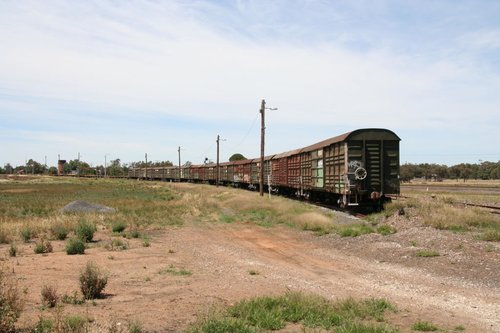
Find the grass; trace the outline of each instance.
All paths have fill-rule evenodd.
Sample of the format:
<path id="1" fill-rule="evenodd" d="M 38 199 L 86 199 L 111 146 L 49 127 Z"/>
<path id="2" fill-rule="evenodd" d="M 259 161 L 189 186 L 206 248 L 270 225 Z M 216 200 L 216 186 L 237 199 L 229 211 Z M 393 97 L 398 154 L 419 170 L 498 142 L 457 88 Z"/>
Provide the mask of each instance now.
<path id="1" fill-rule="evenodd" d="M 418 250 L 416 254 L 417 257 L 435 257 L 440 256 L 440 253 L 434 250 Z"/>
<path id="2" fill-rule="evenodd" d="M 413 198 L 404 201 L 399 200 L 385 206 L 387 211 L 395 212 L 398 207 L 405 207 L 405 212 L 411 207 L 411 215 L 420 219 L 423 224 L 437 229 L 448 230 L 461 233 L 471 233 L 481 240 L 496 242 L 500 241 L 500 216 L 497 214 L 492 214 L 487 210 L 476 207 L 455 204 L 465 202 L 482 204 L 500 202 L 500 196 L 494 193 L 490 194 L 484 193 L 477 194 L 473 192 L 451 192 L 439 191 L 435 193 L 433 199 L 430 193 L 421 191 L 414 190 L 403 193 Z"/>
<path id="3" fill-rule="evenodd" d="M 15 324 L 23 309 L 24 303 L 23 299 L 17 285 L 15 278 L 7 272 L 7 269 L 0 262 L 0 332 L 15 332 Z"/>
<path id="4" fill-rule="evenodd" d="M 192 274 L 192 272 L 183 268 L 179 269 L 175 268 L 173 265 L 169 265 L 169 266 L 159 271 L 159 274 L 167 274 L 175 276 L 191 276 Z"/>
<path id="5" fill-rule="evenodd" d="M 383 299 L 375 299 L 355 300 L 351 298 L 333 302 L 317 296 L 294 292 L 289 292 L 282 296 L 270 297 L 265 296 L 241 301 L 223 311 L 214 311 L 206 317 L 201 319 L 190 328 L 189 332 L 258 332 L 264 330 L 282 330 L 289 324 L 299 324 L 304 328 L 320 329 L 321 331 L 335 329 L 335 332 L 378 332 L 382 333 L 399 332 L 383 322 L 385 311 L 395 311 L 395 307 Z"/>
<path id="6" fill-rule="evenodd" d="M 49 241 L 42 238 L 42 239 L 35 244 L 34 251 L 37 254 L 51 253 L 53 250 L 52 244 Z"/>
<path id="7" fill-rule="evenodd" d="M 437 326 L 429 322 L 423 321 L 418 321 L 412 326 L 412 330 L 416 331 L 429 332 L 434 331 L 438 331 L 439 329 Z"/>
<path id="8" fill-rule="evenodd" d="M 111 251 L 118 251 L 127 250 L 129 247 L 129 243 L 119 238 L 114 238 L 105 245 L 105 248 Z"/>

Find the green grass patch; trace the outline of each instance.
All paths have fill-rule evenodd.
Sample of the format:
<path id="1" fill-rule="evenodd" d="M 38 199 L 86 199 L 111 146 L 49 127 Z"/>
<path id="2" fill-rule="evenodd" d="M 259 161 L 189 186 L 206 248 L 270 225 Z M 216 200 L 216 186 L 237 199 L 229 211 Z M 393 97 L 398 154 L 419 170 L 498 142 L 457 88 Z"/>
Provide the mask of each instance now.
<path id="1" fill-rule="evenodd" d="M 290 292 L 282 296 L 272 297 L 265 296 L 241 301 L 223 312 L 215 312 L 202 319 L 190 328 L 189 332 L 259 332 L 263 330 L 283 330 L 287 324 L 300 324 L 305 328 L 332 330 L 336 332 L 383 332 L 387 333 L 399 331 L 385 324 L 380 324 L 384 319 L 384 312 L 389 311 L 396 311 L 393 305 L 382 299 L 373 299 L 359 300 L 349 299 L 333 302 L 317 296 L 294 292 Z"/>
<path id="2" fill-rule="evenodd" d="M 376 230 L 377 232 L 378 233 L 384 236 L 385 236 L 396 233 L 396 229 L 389 225 L 383 224 L 385 225 L 382 225 L 378 226 Z"/>
<path id="3" fill-rule="evenodd" d="M 438 331 L 439 329 L 437 326 L 429 322 L 423 321 L 418 321 L 420 322 L 416 322 L 412 327 L 412 330 L 416 331 L 429 332 L 434 331 Z"/>
<path id="4" fill-rule="evenodd" d="M 365 224 L 349 224 L 351 225 L 346 225 L 338 226 L 336 229 L 336 233 L 340 235 L 342 237 L 355 237 L 366 234 L 373 233 L 375 232 L 375 229 Z"/>
<path id="5" fill-rule="evenodd" d="M 159 274 L 167 274 L 175 276 L 191 276 L 192 274 L 192 272 L 183 268 L 179 269 L 175 268 L 173 265 L 169 265 L 169 266 L 159 271 Z"/>
<path id="6" fill-rule="evenodd" d="M 121 221 L 116 221 L 112 223 L 112 232 L 116 233 L 120 233 L 124 231 L 125 231 L 126 227 L 127 227 L 125 222 Z"/>

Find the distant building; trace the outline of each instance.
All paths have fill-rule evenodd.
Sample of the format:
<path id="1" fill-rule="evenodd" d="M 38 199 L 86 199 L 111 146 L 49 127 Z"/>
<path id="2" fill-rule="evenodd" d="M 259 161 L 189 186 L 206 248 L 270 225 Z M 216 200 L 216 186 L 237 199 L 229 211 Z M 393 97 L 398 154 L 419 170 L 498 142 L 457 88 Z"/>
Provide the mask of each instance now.
<path id="1" fill-rule="evenodd" d="M 66 160 L 58 160 L 58 175 L 64 175 L 64 166 L 66 162 Z"/>

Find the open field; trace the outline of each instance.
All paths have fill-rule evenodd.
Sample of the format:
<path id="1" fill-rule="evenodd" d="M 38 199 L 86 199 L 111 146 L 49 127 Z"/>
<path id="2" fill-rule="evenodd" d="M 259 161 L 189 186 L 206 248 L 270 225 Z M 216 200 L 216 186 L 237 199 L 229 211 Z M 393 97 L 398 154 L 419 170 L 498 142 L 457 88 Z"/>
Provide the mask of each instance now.
<path id="1" fill-rule="evenodd" d="M 500 246 L 495 236 L 499 229 L 499 217 L 485 210 L 455 207 L 446 196 L 456 194 L 417 192 L 407 194 L 415 198 L 395 201 L 384 213 L 369 216 L 364 220 L 278 197 L 260 198 L 257 193 L 221 187 L 173 183 L 57 178 L 20 178 L 0 181 L 0 250 L 2 271 L 15 282 L 25 306 L 16 327 L 27 330 L 44 319 L 53 323 L 83 320 L 82 327 L 91 332 L 152 332 L 209 331 L 206 324 L 225 325 L 226 332 L 274 329 L 284 332 L 362 332 L 361 325 L 375 327 L 371 332 L 411 332 L 434 326 L 445 332 L 498 332 L 500 325 Z M 90 260 L 109 275 L 102 297 L 83 302 L 78 282 L 81 271 Z M 67 240 L 76 234 L 82 224 L 96 226 L 96 230 L 83 255 L 66 255 Z M 73 200 L 85 200 L 116 208 L 116 213 L 60 213 L 59 209 Z M 42 303 L 41 292 L 48 284 L 55 287 L 60 307 L 50 308 Z M 42 239 L 51 243 L 52 252 L 36 254 L 35 249 Z M 483 193 L 477 200 L 499 201 L 497 196 Z M 56 236 L 61 228 L 67 230 L 67 238 L 59 241 Z M 248 314 L 260 312 L 261 306 L 265 309 L 259 321 Z M 330 321 L 313 320 L 317 317 L 329 317 Z M 493 241 L 484 241 L 490 233 Z M 9 254 L 14 246 L 15 256 Z"/>

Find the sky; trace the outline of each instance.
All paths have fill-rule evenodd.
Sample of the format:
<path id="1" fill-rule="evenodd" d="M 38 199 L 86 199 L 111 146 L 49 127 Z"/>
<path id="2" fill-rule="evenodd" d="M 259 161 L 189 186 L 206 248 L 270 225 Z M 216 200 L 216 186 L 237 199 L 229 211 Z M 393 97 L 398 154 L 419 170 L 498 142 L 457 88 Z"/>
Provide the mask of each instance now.
<path id="1" fill-rule="evenodd" d="M 1 0 L 0 7 L 0 164 L 22 165 L 29 159 L 56 166 L 58 158 L 72 160 L 78 157 L 94 166 L 119 158 L 124 163 L 143 160 L 146 152 L 150 161 L 178 161 L 178 147 L 181 147 L 181 162 L 201 163 L 207 158 L 216 160 L 216 137 L 220 135 L 220 161 L 226 161 L 234 153 L 241 153 L 248 158 L 260 157 L 260 107 L 262 98 L 272 110 L 266 111 L 266 155 L 303 147 L 359 128 L 388 128 L 401 138 L 400 163 L 436 163 L 449 165 L 500 160 L 500 0 L 417 0 L 337 1 L 315 0 L 240 0 L 58 1 Z"/>

